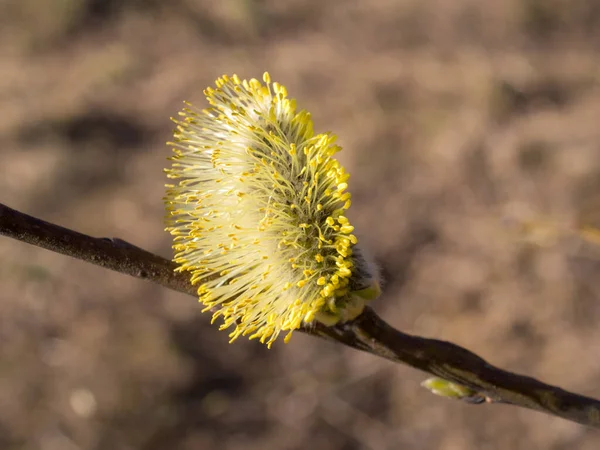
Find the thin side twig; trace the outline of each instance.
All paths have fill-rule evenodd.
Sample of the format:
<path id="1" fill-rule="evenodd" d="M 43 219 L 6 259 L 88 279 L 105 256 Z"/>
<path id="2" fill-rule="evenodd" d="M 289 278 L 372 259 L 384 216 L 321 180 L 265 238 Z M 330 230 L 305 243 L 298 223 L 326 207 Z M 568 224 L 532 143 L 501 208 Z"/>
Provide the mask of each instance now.
<path id="1" fill-rule="evenodd" d="M 472 352 L 449 342 L 409 335 L 396 330 L 376 315 L 372 308 L 366 308 L 363 314 L 351 322 L 330 327 L 319 324 L 304 327 L 300 331 L 320 337 L 330 339 L 342 344 L 395 362 L 402 363 L 466 387 L 476 393 L 466 401 L 480 398 L 490 403 L 504 403 L 535 410 L 595 428 L 600 428 L 600 401 L 563 390 L 526 376 L 520 375 L 494 367 Z M 196 288 L 189 283 L 189 275 L 173 271 L 176 267 L 173 262 L 116 238 L 95 238 L 30 216 L 0 204 L 0 234 L 122 273 L 151 281 L 168 288 L 195 296 Z"/>

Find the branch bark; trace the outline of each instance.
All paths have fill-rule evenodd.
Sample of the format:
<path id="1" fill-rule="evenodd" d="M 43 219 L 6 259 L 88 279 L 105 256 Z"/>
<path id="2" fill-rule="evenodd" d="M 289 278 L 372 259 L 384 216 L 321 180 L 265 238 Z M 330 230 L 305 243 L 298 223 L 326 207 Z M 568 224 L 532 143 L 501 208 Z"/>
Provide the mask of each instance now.
<path id="1" fill-rule="evenodd" d="M 363 314 L 353 321 L 331 327 L 317 324 L 302 328 L 302 332 L 335 341 L 339 343 L 395 362 L 402 363 L 465 387 L 470 393 L 462 399 L 472 403 L 504 403 L 539 411 L 585 425 L 600 429 L 600 401 L 563 390 L 532 378 L 503 370 L 493 366 L 472 352 L 449 342 L 409 335 L 396 330 L 376 315 L 372 308 L 366 308 Z M 170 289 L 196 296 L 196 288 L 189 283 L 188 274 L 175 272 L 176 265 L 170 261 L 117 238 L 95 238 L 30 216 L 0 204 L 0 234 L 43 248 L 101 266 L 105 268 L 153 282 Z"/>

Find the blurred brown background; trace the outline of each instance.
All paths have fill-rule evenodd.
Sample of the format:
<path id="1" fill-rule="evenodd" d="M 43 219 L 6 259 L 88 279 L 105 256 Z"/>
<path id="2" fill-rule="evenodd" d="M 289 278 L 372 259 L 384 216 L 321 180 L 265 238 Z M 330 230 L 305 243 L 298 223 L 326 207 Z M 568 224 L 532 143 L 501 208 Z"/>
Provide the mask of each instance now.
<path id="1" fill-rule="evenodd" d="M 374 306 L 391 324 L 412 333 L 449 340 L 473 350 L 493 363 L 590 396 L 600 397 L 600 249 L 572 231 L 579 224 L 600 224 L 600 3 L 596 0 L 343 0 L 172 0 L 2 0 L 0 8 L 0 201 L 18 209 L 95 236 L 116 236 L 168 257 L 171 245 L 162 223 L 163 175 L 172 125 L 168 119 L 188 100 L 203 104 L 202 89 L 223 73 L 258 78 L 266 69 L 314 116 L 317 130 L 334 130 L 345 149 L 340 155 L 351 175 L 352 219 L 386 275 L 386 293 Z M 228 346 L 226 333 L 216 332 L 193 298 L 0 237 L 0 449 L 74 450 L 79 449 L 431 449 L 454 450 L 533 449 L 599 449 L 600 435 L 581 426 L 533 412 L 505 406 L 470 406 L 433 396 L 419 387 L 423 373 L 299 334 L 288 345 L 278 342 L 272 350 L 244 339 Z"/>

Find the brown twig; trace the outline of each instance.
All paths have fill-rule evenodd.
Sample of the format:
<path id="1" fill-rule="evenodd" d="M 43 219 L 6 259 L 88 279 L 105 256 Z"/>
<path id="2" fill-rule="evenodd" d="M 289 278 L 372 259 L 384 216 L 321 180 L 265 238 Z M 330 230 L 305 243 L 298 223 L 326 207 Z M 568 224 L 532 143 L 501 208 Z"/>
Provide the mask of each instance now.
<path id="1" fill-rule="evenodd" d="M 371 308 L 367 308 L 361 316 L 350 322 L 332 327 L 327 327 L 319 324 L 301 329 L 306 333 L 326 338 L 356 349 L 397 362 L 405 364 L 466 387 L 473 393 L 463 399 L 473 403 L 484 400 L 490 403 L 506 403 L 539 411 L 592 427 L 600 428 L 600 401 L 569 392 L 528 377 L 516 374 L 494 367 L 470 351 L 448 342 L 408 335 L 395 329 L 379 318 Z M 195 296 L 197 290 L 189 283 L 188 275 L 174 271 L 175 263 L 116 238 L 96 238 L 61 227 L 22 213 L 0 204 L 0 234 L 40 247 L 98 265 L 102 267 L 154 282 L 168 288 Z"/>

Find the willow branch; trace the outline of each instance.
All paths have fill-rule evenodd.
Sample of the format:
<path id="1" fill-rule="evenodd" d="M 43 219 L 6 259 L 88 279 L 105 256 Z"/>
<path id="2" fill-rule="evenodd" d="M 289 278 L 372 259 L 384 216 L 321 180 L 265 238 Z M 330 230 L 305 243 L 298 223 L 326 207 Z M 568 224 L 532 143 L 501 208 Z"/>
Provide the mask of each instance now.
<path id="1" fill-rule="evenodd" d="M 472 352 L 449 342 L 409 335 L 393 328 L 376 315 L 372 309 L 367 308 L 361 316 L 350 322 L 331 327 L 319 324 L 299 330 L 306 333 L 335 341 L 342 344 L 395 362 L 402 363 L 465 387 L 472 393 L 462 399 L 474 403 L 505 403 L 535 410 L 600 429 L 600 401 L 563 390 L 526 376 L 520 375 L 494 367 Z M 153 282 L 173 290 L 196 296 L 196 288 L 190 284 L 187 274 L 176 272 L 173 262 L 116 238 L 95 238 L 27 215 L 0 204 L 0 234 L 109 269 Z"/>

